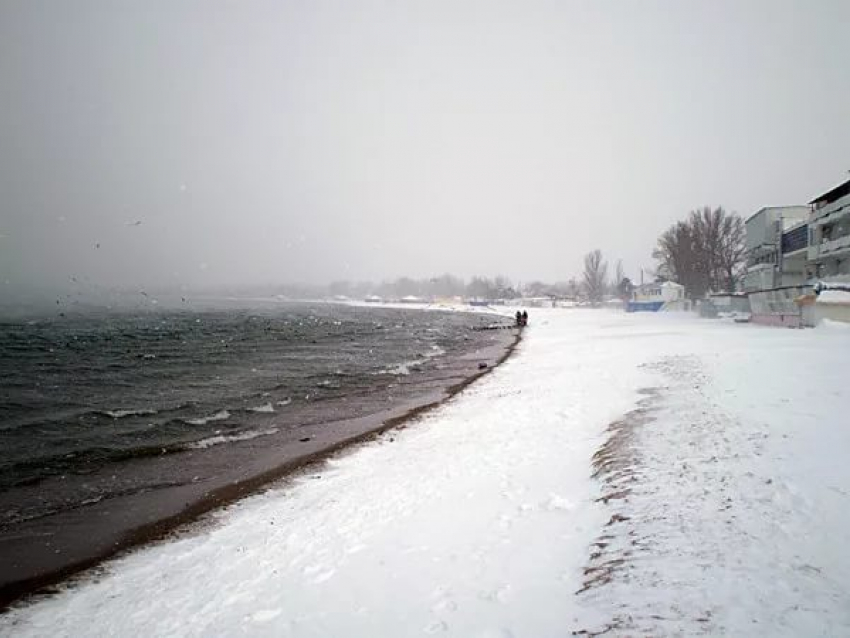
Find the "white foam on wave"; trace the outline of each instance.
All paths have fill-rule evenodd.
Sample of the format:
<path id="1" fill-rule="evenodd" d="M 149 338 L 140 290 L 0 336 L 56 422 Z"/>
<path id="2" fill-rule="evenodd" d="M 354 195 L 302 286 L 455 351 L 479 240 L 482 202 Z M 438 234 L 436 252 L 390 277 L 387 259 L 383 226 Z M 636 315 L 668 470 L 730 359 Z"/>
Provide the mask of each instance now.
<path id="1" fill-rule="evenodd" d="M 218 435 L 206 438 L 186 445 L 186 449 L 204 449 L 220 444 L 250 440 L 260 437 L 278 433 L 277 427 L 264 430 L 249 430 L 238 434 L 228 435 Z"/>
<path id="2" fill-rule="evenodd" d="M 422 362 L 432 358 L 440 356 L 446 353 L 444 349 L 437 345 L 432 345 L 430 351 L 421 354 L 419 359 L 403 362 L 391 367 L 380 370 L 375 374 L 384 375 L 406 376 L 410 374 L 412 369 L 417 368 Z"/>
<path id="3" fill-rule="evenodd" d="M 423 355 L 427 358 L 432 358 L 446 353 L 446 350 L 438 345 L 432 345 L 430 352 Z"/>
<path id="4" fill-rule="evenodd" d="M 386 368 L 378 372 L 377 374 L 388 375 L 401 375 L 406 376 L 410 374 L 411 366 L 414 366 L 419 362 L 415 361 L 411 361 L 409 362 L 405 362 L 389 368 Z"/>
<path id="5" fill-rule="evenodd" d="M 186 423 L 199 426 L 204 425 L 210 422 L 218 421 L 227 419 L 231 416 L 228 410 L 222 410 L 207 417 L 186 420 Z"/>
<path id="6" fill-rule="evenodd" d="M 262 405 L 248 408 L 249 411 L 259 413 L 274 413 L 274 408 L 270 402 L 269 402 Z"/>
<path id="7" fill-rule="evenodd" d="M 278 401 L 276 404 L 279 406 L 285 406 L 289 405 L 292 401 L 292 399 L 290 398 L 286 398 L 288 399 L 282 401 Z"/>
<path id="8" fill-rule="evenodd" d="M 124 418 L 124 417 L 140 415 L 152 415 L 157 413 L 157 411 L 152 409 L 119 409 L 115 410 L 105 410 L 101 413 L 114 419 Z"/>

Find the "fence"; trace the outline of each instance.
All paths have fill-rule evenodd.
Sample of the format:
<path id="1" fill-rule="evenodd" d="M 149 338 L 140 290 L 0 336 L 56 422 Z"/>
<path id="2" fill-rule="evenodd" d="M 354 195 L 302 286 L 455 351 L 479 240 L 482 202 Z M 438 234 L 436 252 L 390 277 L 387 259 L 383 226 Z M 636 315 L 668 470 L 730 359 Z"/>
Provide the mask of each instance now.
<path id="1" fill-rule="evenodd" d="M 794 301 L 802 296 L 813 292 L 813 287 L 808 285 L 792 286 L 754 292 L 748 294 L 753 322 L 762 324 L 795 327 L 800 327 L 802 323 L 801 307 Z"/>

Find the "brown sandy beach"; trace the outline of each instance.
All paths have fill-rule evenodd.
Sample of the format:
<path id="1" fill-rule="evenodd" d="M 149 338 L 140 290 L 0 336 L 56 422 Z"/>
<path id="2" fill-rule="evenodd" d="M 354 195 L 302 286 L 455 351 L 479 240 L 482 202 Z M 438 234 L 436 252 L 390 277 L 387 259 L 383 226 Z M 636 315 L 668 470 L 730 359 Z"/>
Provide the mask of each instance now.
<path id="1" fill-rule="evenodd" d="M 272 436 L 223 445 L 197 452 L 191 451 L 140 460 L 122 468 L 122 476 L 107 468 L 85 477 L 58 477 L 51 491 L 70 495 L 79 491 L 81 484 L 121 483 L 127 471 L 134 479 L 113 498 L 92 502 L 0 528 L 0 610 L 29 595 L 49 592 L 51 586 L 134 547 L 165 538 L 180 527 L 198 521 L 204 514 L 255 492 L 333 454 L 401 424 L 447 400 L 509 357 L 522 337 L 517 329 L 489 331 L 479 334 L 472 349 L 458 356 L 449 356 L 442 369 L 401 382 L 397 389 L 329 401 L 320 406 L 306 406 L 280 417 L 297 426 L 284 428 Z M 41 500 L 39 485 L 33 485 L 15 498 Z M 14 505 L 0 496 L 0 508 L 7 509 Z"/>

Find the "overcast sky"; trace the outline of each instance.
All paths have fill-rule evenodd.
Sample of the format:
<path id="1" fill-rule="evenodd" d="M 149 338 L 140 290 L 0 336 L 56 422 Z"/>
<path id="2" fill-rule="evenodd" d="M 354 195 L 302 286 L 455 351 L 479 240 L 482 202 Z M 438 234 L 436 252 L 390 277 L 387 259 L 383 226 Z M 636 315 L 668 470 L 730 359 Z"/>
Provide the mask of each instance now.
<path id="1" fill-rule="evenodd" d="M 544 2 L 199 1 L 89 2 L 6 0 L 0 3 L 0 280 L 12 288 L 67 285 L 71 276 L 95 285 L 231 284 L 427 276 L 447 272 L 561 280 L 580 273 L 583 253 L 597 247 L 634 277 L 647 265 L 658 233 L 694 207 L 719 204 L 746 216 L 762 206 L 803 203 L 847 178 L 850 167 L 850 2 L 843 0 Z"/>

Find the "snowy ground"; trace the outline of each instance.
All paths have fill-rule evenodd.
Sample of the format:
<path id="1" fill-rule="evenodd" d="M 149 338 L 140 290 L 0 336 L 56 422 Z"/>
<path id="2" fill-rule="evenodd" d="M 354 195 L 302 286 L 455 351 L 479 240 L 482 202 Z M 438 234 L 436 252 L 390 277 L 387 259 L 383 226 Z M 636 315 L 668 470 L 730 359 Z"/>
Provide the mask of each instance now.
<path id="1" fill-rule="evenodd" d="M 213 527 L 132 554 L 65 592 L 0 617 L 0 634 L 89 636 L 172 635 L 367 636 L 480 636 L 659 635 L 810 636 L 850 634 L 850 468 L 844 457 L 850 449 L 848 368 L 850 329 L 790 330 L 701 320 L 677 315 L 626 315 L 605 311 L 536 310 L 517 355 L 452 400 L 407 427 L 336 458 L 328 466 L 220 512 Z"/>

